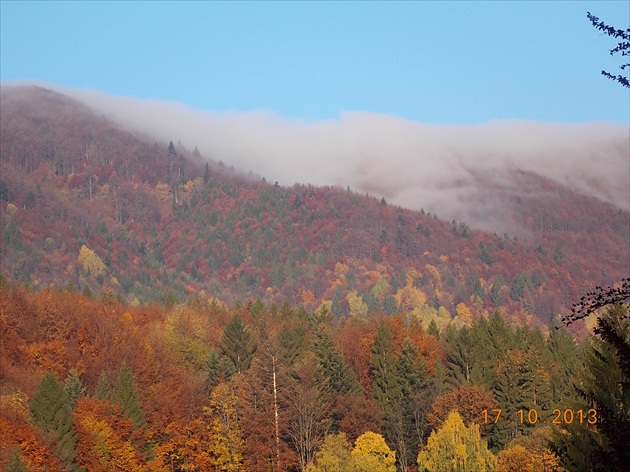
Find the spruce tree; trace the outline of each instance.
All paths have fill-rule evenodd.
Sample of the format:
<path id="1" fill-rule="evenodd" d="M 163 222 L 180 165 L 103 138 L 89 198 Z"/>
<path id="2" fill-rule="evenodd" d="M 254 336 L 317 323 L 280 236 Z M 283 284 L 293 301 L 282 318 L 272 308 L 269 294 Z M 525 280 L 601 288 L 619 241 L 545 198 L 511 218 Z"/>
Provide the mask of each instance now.
<path id="1" fill-rule="evenodd" d="M 239 315 L 234 315 L 226 326 L 220 342 L 221 353 L 229 359 L 231 368 L 229 374 L 245 372 L 249 367 L 256 349 L 255 343 L 248 329 Z"/>
<path id="2" fill-rule="evenodd" d="M 43 378 L 30 403 L 30 410 L 32 421 L 54 442 L 57 455 L 63 465 L 70 467 L 76 455 L 76 438 L 71 407 L 69 397 L 54 373 L 47 373 Z"/>
<path id="3" fill-rule="evenodd" d="M 76 401 L 81 397 L 85 396 L 85 388 L 81 381 L 78 373 L 76 369 L 71 369 L 66 379 L 64 388 L 68 396 L 71 407 L 73 410 L 76 405 Z"/>
<path id="4" fill-rule="evenodd" d="M 569 470 L 600 471 L 625 471 L 630 463 L 630 450 L 628 443 L 630 432 L 630 315 L 627 303 L 617 302 L 605 309 L 605 313 L 599 315 L 594 333 L 586 342 L 581 359 L 582 368 L 576 388 L 578 399 L 574 410 L 583 410 L 585 417 L 584 421 L 566 425 L 566 434 L 558 434 L 555 442 L 557 451 L 563 456 L 563 461 Z"/>
<path id="5" fill-rule="evenodd" d="M 328 379 L 328 383 L 331 389 L 337 393 L 360 393 L 360 387 L 353 371 L 346 364 L 341 353 L 335 347 L 332 339 L 324 329 L 320 328 L 317 332 L 314 347 L 314 351 L 319 361 L 324 374 Z"/>
<path id="6" fill-rule="evenodd" d="M 374 344 L 372 348 L 371 363 L 371 373 L 372 377 L 373 395 L 374 400 L 384 408 L 397 399 L 401 393 L 399 380 L 396 370 L 396 360 L 391 332 L 389 327 L 382 320 L 374 336 Z"/>
<path id="7" fill-rule="evenodd" d="M 412 464 L 418 453 L 418 444 L 422 441 L 421 434 L 424 429 L 424 413 L 430 409 L 431 395 L 427 396 L 428 370 L 424 362 L 418 355 L 416 347 L 407 337 L 403 342 L 400 356 L 396 363 L 396 373 L 400 390 L 399 395 L 395 402 L 387 411 L 387 416 L 385 425 L 387 438 L 390 439 L 395 448 L 400 470 L 404 472 L 408 470 L 408 466 Z"/>
<path id="8" fill-rule="evenodd" d="M 102 372 L 99 377 L 95 388 L 94 397 L 99 400 L 103 400 L 109 398 L 110 394 L 110 386 L 109 381 L 105 372 Z"/>
<path id="9" fill-rule="evenodd" d="M 21 452 L 19 448 L 15 448 L 11 461 L 8 465 L 6 472 L 29 472 L 30 470 L 27 463 L 23 458 Z"/>
<path id="10" fill-rule="evenodd" d="M 127 363 L 123 362 L 118 375 L 117 381 L 112 393 L 112 402 L 120 406 L 127 417 L 132 420 L 133 429 L 137 429 L 144 425 L 145 419 L 144 414 L 142 411 L 136 388 L 134 382 L 133 372 Z"/>

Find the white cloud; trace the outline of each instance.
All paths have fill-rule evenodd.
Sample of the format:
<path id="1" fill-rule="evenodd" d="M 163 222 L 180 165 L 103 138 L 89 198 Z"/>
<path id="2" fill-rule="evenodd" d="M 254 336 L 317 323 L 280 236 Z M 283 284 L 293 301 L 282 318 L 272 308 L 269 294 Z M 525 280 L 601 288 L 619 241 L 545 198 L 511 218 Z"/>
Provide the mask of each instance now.
<path id="1" fill-rule="evenodd" d="M 285 185 L 296 183 L 349 186 L 355 190 L 385 197 L 391 202 L 418 209 L 422 207 L 440 217 L 467 221 L 471 224 L 497 230 L 497 222 L 489 217 L 501 196 L 491 190 L 514 184 L 509 173 L 520 170 L 536 173 L 626 209 L 630 207 L 630 132 L 627 126 L 609 123 L 561 124 L 512 121 L 492 122 L 480 125 L 440 125 L 419 123 L 393 116 L 359 112 L 344 113 L 340 119 L 309 124 L 285 119 L 270 112 L 228 113 L 200 112 L 175 103 L 105 95 L 101 92 L 52 87 L 61 92 L 85 102 L 96 111 L 126 127 L 140 131 L 164 141 L 179 140 L 188 148 L 197 146 L 203 155 L 245 171 L 249 170 Z"/>

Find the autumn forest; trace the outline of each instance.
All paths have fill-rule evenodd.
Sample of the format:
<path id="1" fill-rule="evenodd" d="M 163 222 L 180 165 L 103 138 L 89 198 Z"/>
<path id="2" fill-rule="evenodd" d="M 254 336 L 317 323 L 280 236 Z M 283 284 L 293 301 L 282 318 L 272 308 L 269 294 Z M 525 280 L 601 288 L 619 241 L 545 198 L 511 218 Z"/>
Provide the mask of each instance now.
<path id="1" fill-rule="evenodd" d="M 482 231 L 463 221 L 447 221 L 423 209 L 415 211 L 351 189 L 298 184 L 289 188 L 231 167 L 218 156 L 202 156 L 195 146 L 167 136 L 157 139 L 129 132 L 71 98 L 39 87 L 2 87 L 0 127 L 0 469 L 10 471 L 307 471 L 311 472 L 504 471 L 621 471 L 629 463 L 630 413 L 630 213 L 536 174 L 514 169 L 512 181 L 518 192 L 500 191 L 508 226 L 504 235 Z"/>

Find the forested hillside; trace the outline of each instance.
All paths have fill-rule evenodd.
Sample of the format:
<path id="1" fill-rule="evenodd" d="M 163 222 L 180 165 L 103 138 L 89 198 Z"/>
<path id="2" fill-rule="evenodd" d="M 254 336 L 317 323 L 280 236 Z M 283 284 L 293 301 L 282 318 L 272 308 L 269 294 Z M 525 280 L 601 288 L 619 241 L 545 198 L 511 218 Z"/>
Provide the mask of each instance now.
<path id="1" fill-rule="evenodd" d="M 9 471 L 27 463 L 31 470 L 148 471 L 257 471 L 287 470 L 330 471 L 330 462 L 346 464 L 336 470 L 381 472 L 399 470 L 449 470 L 450 460 L 460 460 L 464 470 L 509 471 L 622 470 L 628 459 L 625 444 L 630 430 L 627 356 L 620 345 L 602 341 L 606 336 L 593 336 L 578 344 L 566 329 L 544 331 L 526 326 L 512 327 L 497 313 L 460 328 L 453 324 L 439 332 L 434 324 L 427 330 L 403 314 L 366 318 L 339 318 L 326 311 L 313 312 L 258 302 L 232 306 L 201 297 L 167 309 L 157 304 L 133 308 L 106 296 L 97 301 L 74 291 L 43 290 L 36 292 L 3 281 L 0 290 L 0 328 L 2 335 L 2 375 L 0 379 L 1 433 L 0 463 Z M 628 287 L 625 283 L 626 302 L 608 307 L 599 319 L 611 321 L 612 331 L 629 346 Z"/>
<path id="2" fill-rule="evenodd" d="M 513 187 L 488 185 L 486 198 L 501 199 L 515 232 L 500 235 L 477 230 L 464 221 L 444 221 L 436 215 L 392 205 L 383 198 L 342 188 L 297 184 L 288 188 L 233 169 L 218 156 L 201 156 L 193 143 L 178 143 L 176 137 L 151 138 L 126 131 L 75 100 L 39 87 L 1 88 L 0 154 L 0 469 L 11 471 L 226 471 L 391 472 L 456 470 L 475 471 L 621 471 L 630 459 L 625 443 L 630 434 L 630 319 L 629 314 L 630 214 L 624 210 L 532 173 L 513 169 Z"/>
<path id="3" fill-rule="evenodd" d="M 235 172 L 219 161 L 208 160 L 180 145 L 169 145 L 170 137 L 157 142 L 128 133 L 65 96 L 40 88 L 4 88 L 2 92 L 0 185 L 2 240 L 2 271 L 8 278 L 38 287 L 70 285 L 94 293 L 109 292 L 129 302 L 181 301 L 200 293 L 226 301 L 259 299 L 280 304 L 285 300 L 312 311 L 325 304 L 338 316 L 404 312 L 428 324 L 434 319 L 441 328 L 455 318 L 461 325 L 498 309 L 518 321 L 537 319 L 547 323 L 565 310 L 579 294 L 594 286 L 613 283 L 628 273 L 629 213 L 530 173 L 514 171 L 514 189 L 488 187 L 488 195 L 511 203 L 511 220 L 520 221 L 519 237 L 509 234 L 499 235 L 473 230 L 464 222 L 446 222 L 433 215 L 393 206 L 380 198 L 355 193 L 348 189 L 296 185 L 288 188 Z"/>

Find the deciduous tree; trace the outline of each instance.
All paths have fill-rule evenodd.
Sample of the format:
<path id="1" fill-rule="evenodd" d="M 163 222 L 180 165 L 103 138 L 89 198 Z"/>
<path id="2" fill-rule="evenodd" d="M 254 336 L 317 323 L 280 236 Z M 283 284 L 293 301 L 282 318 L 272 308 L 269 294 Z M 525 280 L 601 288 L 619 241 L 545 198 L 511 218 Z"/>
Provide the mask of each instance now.
<path id="1" fill-rule="evenodd" d="M 465 426 L 463 420 L 457 412 L 452 412 L 441 427 L 430 435 L 427 445 L 420 453 L 418 457 L 419 470 L 431 472 L 490 472 L 496 470 L 497 464 L 496 458 L 487 448 L 486 442 L 481 439 L 478 425 L 473 424 L 469 427 Z"/>

